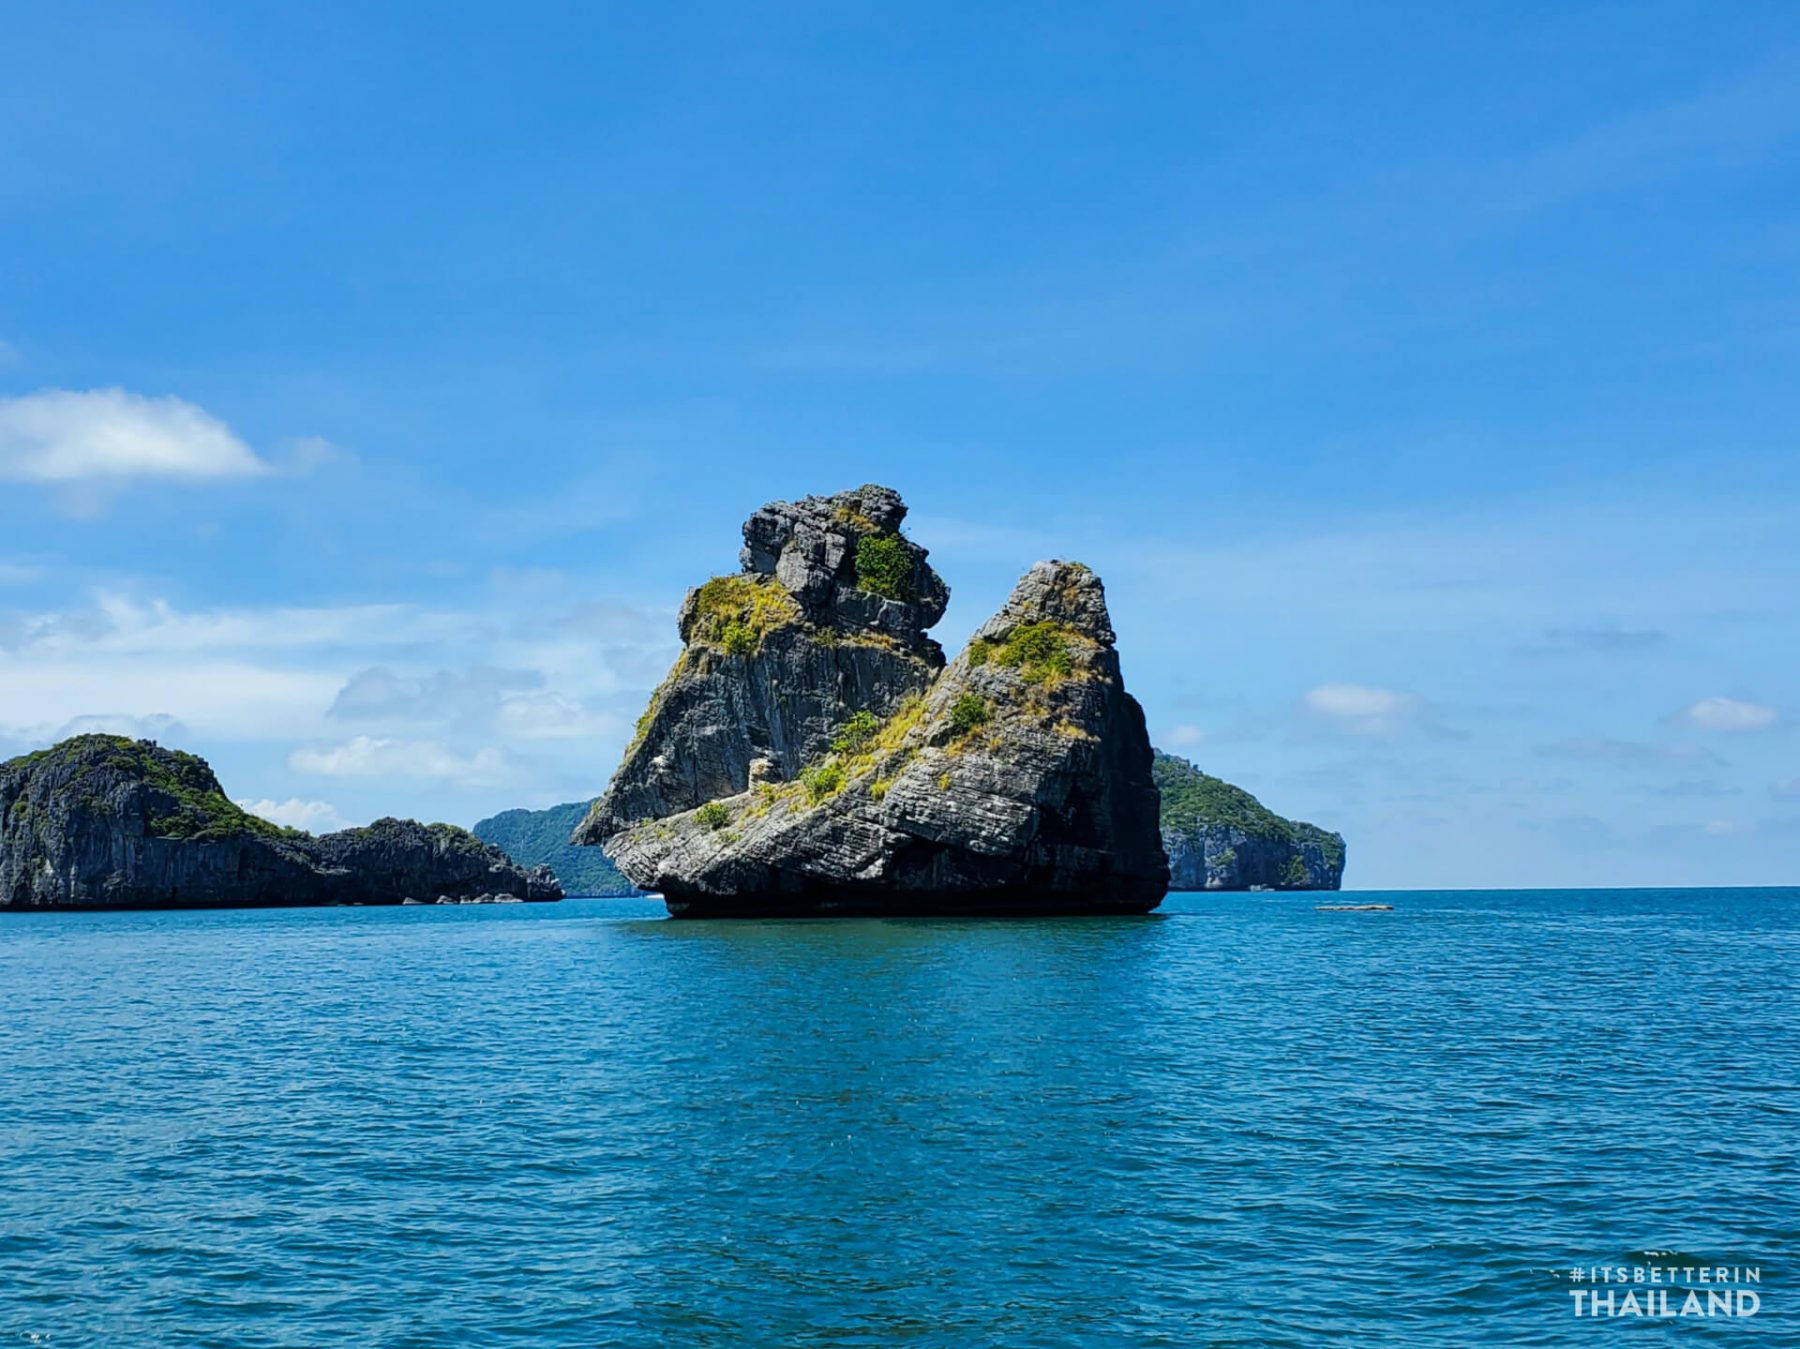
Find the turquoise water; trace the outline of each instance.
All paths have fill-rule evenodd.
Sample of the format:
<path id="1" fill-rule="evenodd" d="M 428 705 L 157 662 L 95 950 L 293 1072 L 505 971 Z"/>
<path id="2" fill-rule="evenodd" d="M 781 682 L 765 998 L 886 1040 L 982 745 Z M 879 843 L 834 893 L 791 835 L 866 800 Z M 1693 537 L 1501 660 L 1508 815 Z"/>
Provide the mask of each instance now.
<path id="1" fill-rule="evenodd" d="M 641 900 L 517 906 L 0 916 L 0 1346 L 1045 1345 L 1587 1344 L 1632 1329 L 1631 1342 L 1800 1343 L 1800 993 L 1800 891 L 1396 893 L 1394 914 L 1316 913 L 1308 896 L 1184 896 L 1149 919 L 675 923 Z M 1654 1249 L 1706 1264 L 1760 1266 L 1762 1312 L 1752 1320 L 1604 1325 L 1572 1318 L 1567 1267 L 1640 1262 Z"/>

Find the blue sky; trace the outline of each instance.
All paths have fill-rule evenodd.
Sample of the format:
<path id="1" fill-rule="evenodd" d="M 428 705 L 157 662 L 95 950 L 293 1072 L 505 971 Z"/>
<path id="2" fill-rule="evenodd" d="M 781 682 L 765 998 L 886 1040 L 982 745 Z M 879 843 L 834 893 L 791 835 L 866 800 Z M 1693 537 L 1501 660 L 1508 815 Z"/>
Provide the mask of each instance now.
<path id="1" fill-rule="evenodd" d="M 1800 29 L 1780 4 L 1094 6 L 24 5 L 10 7 L 0 57 L 0 752 L 93 726 L 138 730 L 207 754 L 236 796 L 312 828 L 392 813 L 454 820 L 596 794 L 667 661 L 682 589 L 735 564 L 738 523 L 761 501 L 879 481 L 899 487 L 955 599 L 937 635 L 953 650 L 1038 557 L 1080 557 L 1107 579 L 1128 678 L 1161 745 L 1349 837 L 1352 886 L 1794 883 L 1800 871 Z"/>

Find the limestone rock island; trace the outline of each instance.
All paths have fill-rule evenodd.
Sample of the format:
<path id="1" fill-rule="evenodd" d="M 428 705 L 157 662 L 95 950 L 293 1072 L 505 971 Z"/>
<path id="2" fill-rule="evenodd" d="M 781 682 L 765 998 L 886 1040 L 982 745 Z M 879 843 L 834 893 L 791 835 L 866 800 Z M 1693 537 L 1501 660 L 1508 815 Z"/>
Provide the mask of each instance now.
<path id="1" fill-rule="evenodd" d="M 679 615 L 684 650 L 645 713 L 612 783 L 575 834 L 575 842 L 602 845 L 633 884 L 662 893 L 674 916 L 1137 913 L 1155 908 L 1169 884 L 1149 742 L 1140 705 L 1125 691 L 1100 578 L 1076 562 L 1039 562 L 951 665 L 926 631 L 942 616 L 949 594 L 923 550 L 899 531 L 907 509 L 892 489 L 871 485 L 834 496 L 764 506 L 745 523 L 740 572 L 690 590 Z"/>
<path id="2" fill-rule="evenodd" d="M 1153 772 L 1161 793 L 1164 848 L 1170 860 L 1172 889 L 1180 891 L 1265 889 L 1272 890 L 1336 890 L 1341 887 L 1346 851 L 1344 836 L 1314 825 L 1277 816 L 1250 793 L 1199 770 L 1188 760 L 1158 751 Z"/>
<path id="3" fill-rule="evenodd" d="M 563 892 L 545 867 L 527 871 L 462 829 L 393 819 L 317 837 L 279 827 L 245 812 L 228 799 L 208 764 L 197 756 L 114 735 L 82 735 L 0 765 L 0 908 L 153 908 L 348 904 L 496 900 L 556 900 Z"/>

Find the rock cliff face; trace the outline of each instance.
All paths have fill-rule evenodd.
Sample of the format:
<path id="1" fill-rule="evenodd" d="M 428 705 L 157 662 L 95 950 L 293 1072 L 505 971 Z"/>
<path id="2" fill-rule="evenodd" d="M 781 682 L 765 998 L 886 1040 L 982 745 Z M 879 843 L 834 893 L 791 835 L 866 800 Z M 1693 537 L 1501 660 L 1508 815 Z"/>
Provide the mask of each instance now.
<path id="1" fill-rule="evenodd" d="M 906 512 L 898 494 L 886 488 L 869 486 L 835 496 L 767 505 L 745 522 L 740 574 L 714 579 L 686 594 L 678 624 L 685 651 L 654 695 L 608 791 L 596 803 L 575 841 L 600 842 L 631 824 L 675 814 L 745 790 L 754 763 L 775 780 L 790 780 L 825 755 L 847 708 L 886 717 L 906 698 L 924 691 L 944 663 L 941 648 L 923 634 L 943 613 L 949 593 L 919 547 L 897 532 Z"/>
<path id="2" fill-rule="evenodd" d="M 838 497 L 764 507 L 745 525 L 744 575 L 727 580 L 756 598 L 709 619 L 704 587 L 690 594 L 680 622 L 687 649 L 653 704 L 612 785 L 577 834 L 576 842 L 601 843 L 634 884 L 661 892 L 677 916 L 768 914 L 1143 912 L 1157 905 L 1168 884 L 1142 709 L 1124 690 L 1101 582 L 1079 563 L 1039 563 L 949 668 L 923 631 L 940 616 L 948 594 L 919 549 L 896 533 L 905 508 L 888 489 L 867 487 Z M 717 633 L 748 629 L 736 650 Z M 751 608 L 779 616 L 760 632 Z"/>
<path id="3" fill-rule="evenodd" d="M 0 908 L 99 908 L 375 904 L 485 897 L 551 901 L 562 896 L 553 876 L 542 867 L 528 873 L 462 829 L 391 819 L 317 838 L 279 828 L 244 812 L 227 798 L 205 760 L 147 742 L 90 734 L 0 765 Z"/>
<path id="4" fill-rule="evenodd" d="M 1341 835 L 1275 815 L 1249 793 L 1198 770 L 1187 760 L 1157 752 L 1154 775 L 1161 791 L 1162 837 L 1171 870 L 1171 888 L 1178 891 L 1252 889 L 1335 890 L 1340 888 L 1345 861 L 1345 843 Z"/>

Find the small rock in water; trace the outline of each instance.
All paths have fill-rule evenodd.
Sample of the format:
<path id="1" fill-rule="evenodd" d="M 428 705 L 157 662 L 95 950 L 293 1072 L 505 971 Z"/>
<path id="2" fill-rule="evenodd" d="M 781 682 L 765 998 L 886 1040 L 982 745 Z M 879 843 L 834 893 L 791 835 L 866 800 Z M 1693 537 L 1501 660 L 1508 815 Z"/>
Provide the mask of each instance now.
<path id="1" fill-rule="evenodd" d="M 1315 905 L 1315 911 L 1322 912 L 1392 912 L 1394 906 L 1390 904 L 1370 903 L 1372 904 L 1353 904 Z"/>

